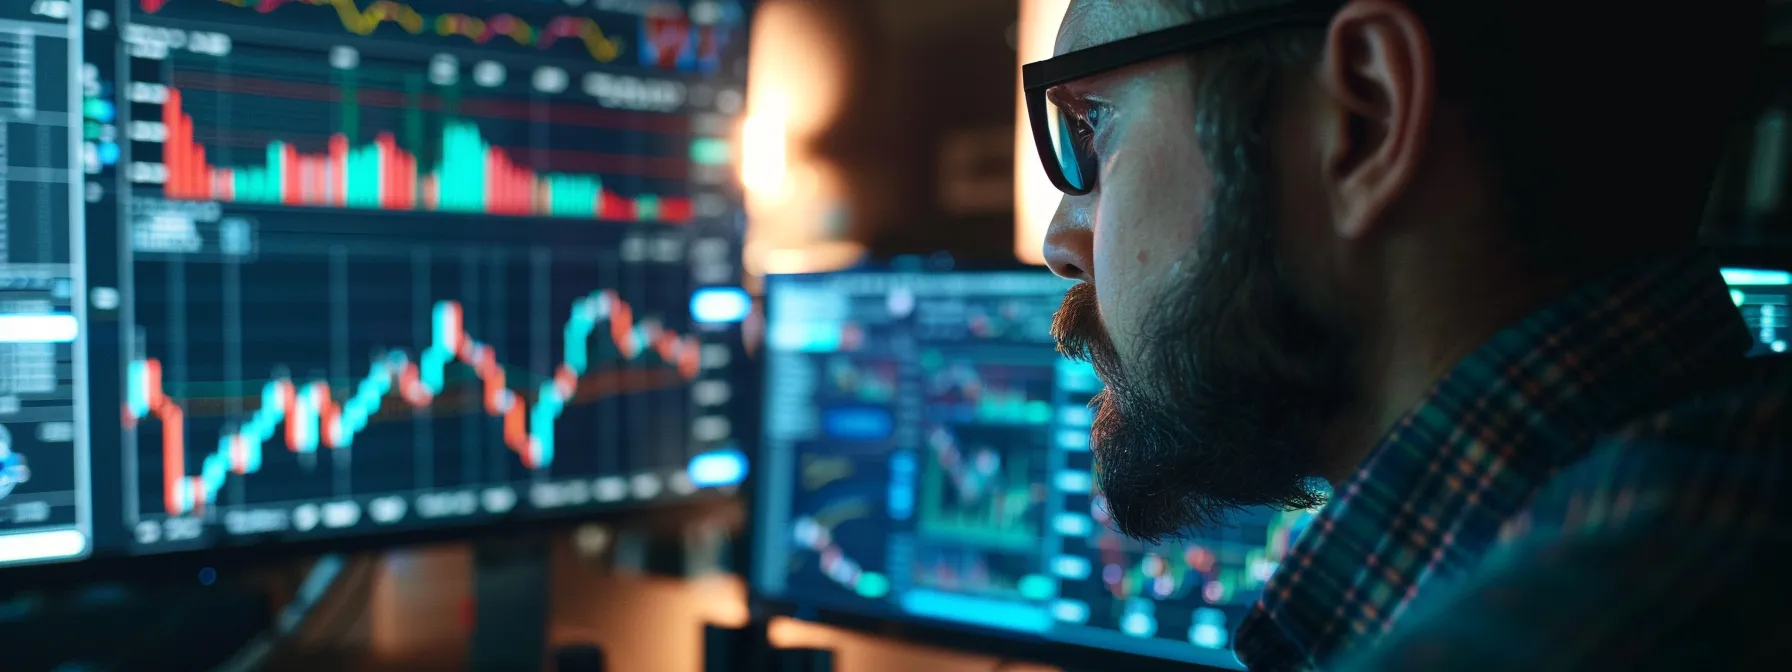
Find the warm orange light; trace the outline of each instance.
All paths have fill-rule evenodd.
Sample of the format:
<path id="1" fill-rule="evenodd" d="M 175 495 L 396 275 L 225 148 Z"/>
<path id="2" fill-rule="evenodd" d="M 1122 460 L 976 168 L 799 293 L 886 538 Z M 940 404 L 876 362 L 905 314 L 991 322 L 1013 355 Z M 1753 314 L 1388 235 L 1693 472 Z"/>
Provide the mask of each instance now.
<path id="1" fill-rule="evenodd" d="M 862 246 L 844 239 L 847 189 L 846 177 L 838 167 L 816 155 L 812 141 L 835 123 L 848 90 L 845 35 L 818 3 L 807 0 L 766 0 L 757 7 L 751 41 L 746 117 L 741 130 L 741 179 L 746 191 L 748 226 L 743 262 L 751 277 L 767 273 L 820 271 L 850 265 L 863 255 Z"/>
<path id="2" fill-rule="evenodd" d="M 789 104 L 787 96 L 777 95 L 768 98 L 750 113 L 743 124 L 741 143 L 741 179 L 744 187 L 754 196 L 775 199 L 785 195 L 788 186 Z"/>
<path id="3" fill-rule="evenodd" d="M 1047 178 L 1034 145 L 1023 99 L 1017 91 L 1015 162 L 1016 175 L 1015 214 L 1015 254 L 1022 262 L 1043 265 L 1043 243 L 1050 220 L 1061 199 L 1061 194 Z M 1021 0 L 1016 49 L 1021 64 L 1045 59 L 1052 55 L 1057 30 L 1068 7 L 1069 0 Z"/>

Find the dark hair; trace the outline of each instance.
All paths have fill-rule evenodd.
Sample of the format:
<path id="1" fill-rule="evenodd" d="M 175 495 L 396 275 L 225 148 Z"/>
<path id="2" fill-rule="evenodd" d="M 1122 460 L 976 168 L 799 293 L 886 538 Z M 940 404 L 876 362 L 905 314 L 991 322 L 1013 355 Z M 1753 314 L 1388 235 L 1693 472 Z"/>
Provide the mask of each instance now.
<path id="1" fill-rule="evenodd" d="M 1718 166 L 1736 123 L 1760 109 L 1759 77 L 1765 8 L 1763 0 L 1700 0 L 1654 6 L 1572 0 L 1406 0 L 1429 32 L 1437 61 L 1440 98 L 1463 104 L 1470 111 L 1472 128 L 1493 160 L 1515 233 L 1545 266 L 1594 263 L 1689 246 L 1694 242 Z M 1180 9 L 1203 18 L 1286 0 L 1177 0 Z M 1299 36 L 1305 47 L 1280 53 L 1316 55 L 1323 34 L 1309 31 Z"/>

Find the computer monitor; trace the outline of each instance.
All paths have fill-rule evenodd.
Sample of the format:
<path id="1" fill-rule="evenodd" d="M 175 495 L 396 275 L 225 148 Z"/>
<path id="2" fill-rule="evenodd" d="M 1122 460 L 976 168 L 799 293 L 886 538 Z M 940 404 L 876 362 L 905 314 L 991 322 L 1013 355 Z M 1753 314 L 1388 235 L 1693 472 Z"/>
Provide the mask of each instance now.
<path id="1" fill-rule="evenodd" d="M 44 0 L 0 3 L 0 118 L 5 150 L 0 228 L 0 565 L 183 554 L 225 558 L 234 547 L 297 548 L 316 540 L 383 539 L 710 498 L 742 478 L 732 391 L 743 383 L 737 323 L 751 305 L 739 288 L 740 206 L 730 140 L 743 104 L 748 4 L 735 0 L 540 2 L 469 0 Z"/>
<path id="2" fill-rule="evenodd" d="M 1112 532 L 1092 483 L 1088 401 L 1101 385 L 1090 368 L 1056 354 L 1048 324 L 1069 283 L 1042 271 L 860 271 L 769 277 L 766 283 L 765 428 L 755 478 L 752 592 L 774 612 L 890 630 L 894 622 L 922 638 L 1063 662 L 1084 655 L 1111 665 L 1113 654 L 1236 668 L 1228 638 L 1313 512 L 1245 511 L 1220 527 L 1196 531 L 1187 539 L 1152 547 Z M 1725 268 L 1724 276 L 1762 355 L 1787 350 L 1792 273 L 1764 268 Z"/>
<path id="3" fill-rule="evenodd" d="M 1085 653 L 1113 668 L 1116 655 L 1236 668 L 1228 638 L 1310 514 L 1250 510 L 1224 525 L 1166 545 L 1144 545 L 1113 532 L 1093 484 L 1089 400 L 1101 388 L 1091 366 L 1058 356 L 1048 327 L 1070 283 L 1036 270 L 980 272 L 868 271 L 769 277 L 766 284 L 765 435 L 755 468 L 753 594 L 777 612 L 844 622 L 865 618 L 920 624 L 922 637 L 1063 663 Z"/>

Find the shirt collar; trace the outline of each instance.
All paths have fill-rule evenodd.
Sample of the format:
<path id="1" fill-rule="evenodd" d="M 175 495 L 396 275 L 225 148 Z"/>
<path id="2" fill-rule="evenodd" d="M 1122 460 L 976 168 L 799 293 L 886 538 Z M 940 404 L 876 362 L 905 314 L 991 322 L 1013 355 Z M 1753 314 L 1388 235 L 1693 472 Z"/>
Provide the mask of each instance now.
<path id="1" fill-rule="evenodd" d="M 1518 512 L 1541 483 L 1582 454 L 1595 434 L 1673 394 L 1676 379 L 1688 377 L 1714 363 L 1741 358 L 1752 342 L 1712 256 L 1703 253 L 1633 264 L 1574 291 L 1501 332 L 1459 362 L 1431 388 L 1422 402 L 1396 423 L 1288 553 L 1236 636 L 1237 654 L 1254 669 L 1292 669 L 1316 665 L 1385 631 L 1427 580 L 1456 575 L 1474 563 L 1495 539 L 1501 523 Z"/>

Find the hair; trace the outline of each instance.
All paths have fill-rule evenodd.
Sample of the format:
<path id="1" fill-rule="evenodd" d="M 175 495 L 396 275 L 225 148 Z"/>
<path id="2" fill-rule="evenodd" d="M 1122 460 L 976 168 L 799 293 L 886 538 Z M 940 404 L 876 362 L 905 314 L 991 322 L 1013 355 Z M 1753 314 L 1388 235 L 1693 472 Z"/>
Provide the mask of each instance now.
<path id="1" fill-rule="evenodd" d="M 1757 76 L 1764 21 L 1764 0 L 1702 0 L 1677 4 L 1675 11 L 1579 0 L 1406 0 L 1431 37 L 1440 98 L 1466 107 L 1472 132 L 1489 156 L 1512 232 L 1541 266 L 1556 267 L 1613 261 L 1694 246 L 1720 162 L 1737 123 L 1757 111 L 1764 100 Z M 1222 110 L 1230 103 L 1226 88 L 1243 84 L 1227 70 L 1264 67 L 1281 76 L 1314 63 L 1323 45 L 1324 31 L 1303 30 L 1256 37 L 1195 58 L 1203 78 L 1232 83 L 1200 87 L 1197 110 Z M 1285 3 L 1289 0 L 1173 0 L 1174 7 L 1196 19 Z M 1207 124 L 1197 127 L 1203 148 L 1217 146 Z"/>

